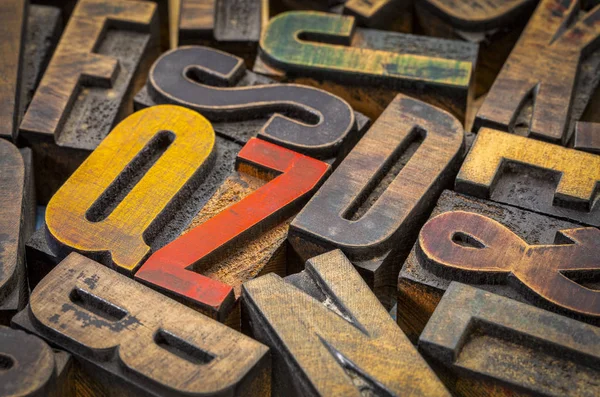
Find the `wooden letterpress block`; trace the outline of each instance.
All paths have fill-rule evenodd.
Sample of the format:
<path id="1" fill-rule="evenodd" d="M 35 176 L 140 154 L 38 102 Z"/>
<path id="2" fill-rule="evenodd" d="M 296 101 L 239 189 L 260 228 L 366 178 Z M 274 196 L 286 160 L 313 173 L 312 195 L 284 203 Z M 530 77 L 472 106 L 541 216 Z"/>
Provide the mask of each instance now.
<path id="1" fill-rule="evenodd" d="M 269 18 L 269 0 L 180 0 L 180 14 L 178 40 L 178 45 L 200 44 L 226 51 L 243 58 L 249 67 L 254 63 L 261 34 Z"/>
<path id="2" fill-rule="evenodd" d="M 270 365 L 267 347 L 83 256 L 73 252 L 33 290 L 29 305 L 13 319 L 13 324 L 27 330 L 72 353 L 77 363 L 74 369 L 80 386 L 90 385 L 95 394 L 110 396 L 163 396 L 188 395 L 192 396 L 221 395 L 267 395 L 270 389 Z"/>
<path id="3" fill-rule="evenodd" d="M 311 259 L 306 264 L 306 270 L 283 279 L 271 273 L 243 284 L 242 291 L 244 328 L 256 339 L 269 346 L 272 353 L 272 372 L 273 395 L 304 396 L 362 395 L 367 394 L 378 395 L 447 396 L 447 391 L 379 302 L 341 251 L 336 250 Z"/>
<path id="4" fill-rule="evenodd" d="M 466 285 L 452 282 L 419 339 L 419 350 L 441 365 L 443 371 L 451 374 L 452 379 L 450 388 L 458 396 L 488 395 L 499 396 L 532 395 L 557 396 L 597 396 L 600 392 L 598 373 L 600 369 L 600 328 L 589 325 Z"/>
<path id="5" fill-rule="evenodd" d="M 82 0 L 77 5 L 20 126 L 21 137 L 33 148 L 40 203 L 47 202 L 51 196 L 118 122 L 131 111 L 130 100 L 137 86 L 141 86 L 156 50 L 157 40 L 156 6 L 150 2 L 103 0 Z"/>
<path id="6" fill-rule="evenodd" d="M 598 292 L 600 269 L 598 246 L 600 239 L 600 230 L 593 228 L 583 228 L 577 224 L 516 208 L 445 191 L 440 198 L 429 220 L 421 230 L 418 239 L 400 273 L 398 287 L 398 323 L 413 341 L 418 337 L 452 280 L 474 285 L 479 288 L 596 324 L 600 318 L 600 297 Z"/>
<path id="7" fill-rule="evenodd" d="M 299 11 L 283 13 L 271 19 L 260 41 L 260 53 L 253 71 L 283 80 L 307 84 L 325 89 L 345 99 L 358 111 L 374 119 L 378 117 L 398 92 L 414 95 L 420 99 L 448 110 L 464 122 L 467 107 L 471 96 L 470 83 L 477 56 L 477 46 L 470 43 L 367 29 L 355 28 L 355 17 L 316 12 Z"/>
<path id="8" fill-rule="evenodd" d="M 256 136 L 298 152 L 333 163 L 345 156 L 366 129 L 368 122 L 366 117 L 356 112 L 342 99 L 325 91 L 314 88 L 292 84 L 279 84 L 272 80 L 247 71 L 241 58 L 208 47 L 188 46 L 175 49 L 162 55 L 151 68 L 146 85 L 135 97 L 136 109 L 161 104 L 175 104 L 198 111 L 212 122 L 217 136 L 243 145 L 252 137 Z"/>
<path id="9" fill-rule="evenodd" d="M 390 30 L 404 32 L 412 32 L 413 6 L 414 0 L 347 0 L 344 5 L 343 13 L 354 16 L 360 25 L 375 29 Z"/>
<path id="10" fill-rule="evenodd" d="M 68 376 L 71 365 L 71 357 L 68 353 L 60 351 L 53 351 L 43 340 L 22 331 L 0 326 L 0 396 L 13 396 L 66 397 L 74 395 Z"/>
<path id="11" fill-rule="evenodd" d="M 303 260 L 335 248 L 341 249 L 350 259 L 384 305 L 389 306 L 388 298 L 396 289 L 396 280 L 400 264 L 409 251 L 418 231 L 442 190 L 451 184 L 460 163 L 464 142 L 464 132 L 458 120 L 448 113 L 425 103 L 399 94 L 291 224 L 289 241 Z"/>
<path id="12" fill-rule="evenodd" d="M 600 4 L 586 12 L 580 11 L 580 2 L 576 0 L 542 0 L 530 20 L 493 85 L 477 115 L 474 128 L 488 127 L 562 144 L 568 143 L 573 133 L 575 121 L 579 120 L 600 79 Z"/>
<path id="13" fill-rule="evenodd" d="M 600 226 L 600 202 L 597 198 L 600 178 L 600 156 L 500 131 L 484 128 L 479 133 L 456 179 L 455 190 L 478 197 L 491 199 L 491 200 L 595 226 Z"/>
<path id="14" fill-rule="evenodd" d="M 574 148 L 580 150 L 595 154 L 600 154 L 600 123 L 584 122 L 577 122 L 575 130 Z"/>
<path id="15" fill-rule="evenodd" d="M 31 153 L 26 149 L 22 155 L 12 143 L 0 138 L 0 281 L 0 324 L 9 324 L 11 317 L 27 304 L 28 288 L 25 265 L 25 243 L 33 231 L 35 223 L 35 201 L 31 171 Z"/>
<path id="16" fill-rule="evenodd" d="M 536 6 L 537 0 L 472 0 L 464 1 L 442 0 L 426 0 L 416 2 L 416 14 L 420 27 L 427 35 L 462 40 L 479 45 L 479 49 L 475 79 L 475 95 L 479 96 L 485 94 L 491 86 L 518 39 L 528 19 Z"/>

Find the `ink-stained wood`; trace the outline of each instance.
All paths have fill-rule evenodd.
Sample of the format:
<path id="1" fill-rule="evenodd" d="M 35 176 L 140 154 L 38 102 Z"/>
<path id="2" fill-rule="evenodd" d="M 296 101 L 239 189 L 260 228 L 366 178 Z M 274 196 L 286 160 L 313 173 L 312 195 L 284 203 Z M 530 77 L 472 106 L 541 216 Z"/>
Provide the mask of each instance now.
<path id="1" fill-rule="evenodd" d="M 597 200 L 600 177 L 600 156 L 500 131 L 484 128 L 479 133 L 456 179 L 455 190 L 475 196 L 532 210 L 538 212 L 577 221 L 589 225 L 600 226 L 600 201 Z"/>
<path id="2" fill-rule="evenodd" d="M 71 358 L 69 354 L 61 351 L 55 351 L 38 337 L 28 334 L 23 331 L 0 326 L 0 395 L 8 397 L 14 396 L 65 397 L 71 396 L 73 391 L 69 384 L 68 375 L 71 363 Z"/>
<path id="3" fill-rule="evenodd" d="M 597 270 L 593 266 L 599 266 L 596 241 L 585 241 L 585 237 L 566 238 L 564 234 L 573 235 L 569 230 L 586 230 L 589 235 L 598 234 L 598 229 L 582 229 L 581 225 L 505 205 L 445 191 L 441 196 L 431 215 L 431 219 L 421 231 L 421 235 L 404 264 L 399 276 L 398 289 L 398 323 L 405 333 L 415 342 L 451 282 L 460 281 L 494 293 L 547 309 L 588 322 L 598 323 L 596 316 L 590 314 L 598 304 L 587 300 L 587 295 L 595 296 L 600 286 Z M 425 255 L 420 247 L 420 241 L 426 240 L 430 248 L 435 233 L 444 233 L 436 242 L 441 247 L 449 246 L 465 254 L 458 261 L 460 266 L 466 266 L 483 252 L 488 252 L 488 256 L 479 262 L 481 270 L 463 271 L 437 264 Z M 455 234 L 450 227 L 433 230 L 435 224 L 445 217 L 469 217 L 477 220 L 459 224 Z M 498 238 L 493 243 L 482 233 L 489 233 L 490 229 L 474 221 L 484 219 L 498 228 Z M 565 296 L 574 300 L 575 311 L 565 308 L 568 302 L 555 300 Z M 512 276 L 506 273 L 503 267 L 516 269 Z M 522 279 L 528 280 L 530 285 L 539 285 L 534 289 L 526 286 Z M 470 233 L 466 228 L 478 228 L 477 233 Z M 534 273 L 533 278 L 526 278 L 521 275 Z M 523 258 L 513 253 L 523 250 Z M 547 285 L 552 285 L 555 289 L 547 290 Z M 491 263 L 498 264 L 495 269 L 491 267 Z M 558 275 L 557 268 L 565 270 Z M 568 250 L 571 255 L 564 256 Z"/>
<path id="4" fill-rule="evenodd" d="M 177 207 L 178 196 L 198 180 L 210 165 L 215 141 L 214 132 L 209 122 L 196 112 L 180 107 L 169 105 L 162 105 L 136 112 L 120 123 L 77 170 L 52 198 L 46 209 L 46 224 L 48 241 L 59 252 L 67 253 L 73 251 L 81 252 L 125 273 L 132 274 L 151 252 L 146 240 L 157 234 L 173 206 Z"/>
<path id="5" fill-rule="evenodd" d="M 0 280 L 0 324 L 9 324 L 11 317 L 26 305 L 28 296 L 28 290 L 25 266 L 25 242 L 32 233 L 34 224 L 35 197 L 33 197 L 33 181 L 31 177 L 31 158 L 29 150 L 22 155 L 14 145 L 4 139 L 0 139 Z M 26 168 L 25 161 L 29 162 Z"/>
<path id="6" fill-rule="evenodd" d="M 45 183 L 37 185 L 40 202 L 45 203 L 57 189 L 118 122 L 131 112 L 130 100 L 137 87 L 141 86 L 157 48 L 157 19 L 156 6 L 150 2 L 103 0 L 82 0 L 77 5 L 20 126 L 21 138 L 34 149 L 37 179 Z"/>
<path id="7" fill-rule="evenodd" d="M 235 302 L 232 287 L 224 282 L 233 274 L 232 280 L 236 286 L 260 273 L 269 262 L 269 256 L 248 269 L 248 260 L 240 270 L 224 268 L 218 259 L 203 263 L 219 252 L 225 252 L 229 255 L 234 248 L 255 239 L 257 235 L 283 224 L 301 208 L 329 172 L 330 168 L 328 164 L 253 137 L 238 155 L 238 172 L 257 176 L 266 172 L 272 180 L 242 199 L 227 207 L 209 219 L 205 216 L 196 219 L 201 223 L 153 254 L 136 273 L 135 278 L 194 306 L 223 321 Z M 233 201 L 227 196 L 233 192 L 221 190 L 215 200 Z M 227 277 L 210 278 L 211 268 L 220 268 L 220 272 Z M 275 232 L 279 240 L 285 236 L 285 229 Z M 208 276 L 200 273 L 206 265 Z"/>
<path id="8" fill-rule="evenodd" d="M 580 150 L 591 153 L 600 155 L 600 123 L 584 122 L 577 122 L 576 125 L 574 143 L 574 148 Z"/>
<path id="9" fill-rule="evenodd" d="M 536 5 L 537 0 L 472 0 L 466 1 L 444 0 L 427 0 L 415 2 L 415 13 L 421 30 L 429 36 L 448 38 L 466 41 L 479 45 L 479 49 L 475 79 L 475 96 L 479 97 L 489 91 L 491 86 L 518 39 Z"/>
<path id="10" fill-rule="evenodd" d="M 272 273 L 243 284 L 242 293 L 244 326 L 253 337 L 271 348 L 273 362 L 272 369 L 273 395 L 300 396 L 332 396 L 389 395 L 434 396 L 449 395 L 446 389 L 396 325 L 341 251 L 337 250 L 310 259 L 303 272 L 282 279 Z"/>
<path id="11" fill-rule="evenodd" d="M 355 17 L 359 25 L 375 29 L 399 31 L 408 33 L 412 31 L 412 16 L 413 0 L 349 0 L 344 3 L 343 13 Z"/>
<path id="12" fill-rule="evenodd" d="M 600 368 L 600 328 L 589 325 L 453 281 L 419 339 L 419 350 L 432 358 L 455 376 L 453 391 L 458 396 L 491 395 L 519 395 L 524 392 L 528 395 L 563 396 L 567 395 L 592 397 L 599 394 L 598 372 Z"/>
<path id="13" fill-rule="evenodd" d="M 339 248 L 347 255 L 370 286 L 385 305 L 389 305 L 385 298 L 395 287 L 399 267 L 438 196 L 444 188 L 451 184 L 459 166 L 462 155 L 464 132 L 458 120 L 448 113 L 422 102 L 399 94 L 291 224 L 289 241 L 303 261 L 334 248 Z"/>
<path id="14" fill-rule="evenodd" d="M 572 135 L 575 121 L 579 119 L 600 80 L 600 4 L 585 13 L 580 10 L 580 2 L 576 0 L 542 0 L 533 14 L 522 35 L 499 74 L 477 115 L 475 128 L 488 127 L 565 145 Z"/>
<path id="15" fill-rule="evenodd" d="M 249 67 L 254 63 L 261 34 L 269 18 L 269 0 L 181 0 L 179 26 L 178 45 L 200 44 L 226 51 L 242 57 Z"/>
<path id="16" fill-rule="evenodd" d="M 271 19 L 260 41 L 261 51 L 254 68 L 255 72 L 282 80 L 306 84 L 322 88 L 347 100 L 354 109 L 374 119 L 378 117 L 398 92 L 408 93 L 451 112 L 464 122 L 467 106 L 471 96 L 470 85 L 477 56 L 477 46 L 469 43 L 367 29 L 356 28 L 354 17 L 315 12 L 286 12 Z"/>
<path id="17" fill-rule="evenodd" d="M 16 316 L 13 323 L 72 353 L 77 362 L 75 378 L 95 385 L 94 393 L 109 396 L 133 395 L 137 396 L 214 395 L 267 395 L 270 389 L 270 365 L 267 347 L 168 298 L 77 253 L 72 253 L 33 290 L 28 307 Z"/>
<path id="18" fill-rule="evenodd" d="M 363 115 L 355 115 L 347 102 L 325 91 L 309 87 L 289 84 L 270 84 L 274 81 L 247 72 L 241 58 L 208 47 L 188 46 L 175 49 L 162 55 L 151 68 L 146 86 L 135 98 L 137 108 L 164 103 L 180 105 L 197 111 L 216 124 L 215 131 L 231 139 L 246 143 L 249 137 L 255 136 L 310 156 L 322 159 L 334 159 L 348 152 L 360 135 L 358 125 L 362 128 L 365 123 Z"/>

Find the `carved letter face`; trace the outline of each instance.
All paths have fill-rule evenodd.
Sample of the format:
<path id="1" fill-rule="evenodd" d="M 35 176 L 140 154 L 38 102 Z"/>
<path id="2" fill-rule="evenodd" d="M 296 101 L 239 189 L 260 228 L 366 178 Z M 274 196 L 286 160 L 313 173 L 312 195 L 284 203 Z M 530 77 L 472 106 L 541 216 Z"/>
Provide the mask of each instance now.
<path id="1" fill-rule="evenodd" d="M 337 250 L 314 258 L 307 262 L 305 271 L 282 279 L 276 275 L 270 274 L 243 284 L 243 310 L 253 336 L 271 347 L 273 354 L 273 395 L 312 396 L 360 396 L 364 391 L 374 395 L 397 396 L 437 396 L 448 395 L 444 387 L 393 321 L 341 251 Z"/>
<path id="2" fill-rule="evenodd" d="M 239 333 L 81 255 L 73 252 L 55 268 L 33 291 L 29 307 L 18 316 L 16 323 L 76 354 L 78 358 L 91 364 L 97 371 L 87 375 L 98 376 L 105 371 L 128 382 L 140 395 L 144 392 L 153 395 L 170 395 L 177 393 L 202 396 L 228 392 L 238 396 L 257 379 L 263 377 L 269 369 L 266 347 Z"/>
<path id="3" fill-rule="evenodd" d="M 551 215 L 572 219 L 592 225 L 600 226 L 600 208 L 596 197 L 600 180 L 600 156 L 490 129 L 481 129 L 456 179 L 455 187 L 457 191 L 533 210 Z M 542 171 L 547 173 L 540 177 Z"/>
<path id="4" fill-rule="evenodd" d="M 580 5 L 578 0 L 542 0 L 493 85 L 477 115 L 476 127 L 483 126 L 513 132 L 520 112 L 529 98 L 533 102 L 531 119 L 526 121 L 529 125 L 528 134 L 533 137 L 558 143 L 566 144 L 573 130 L 574 122 L 582 114 L 571 114 L 573 98 L 577 96 L 581 97 L 580 102 L 587 103 L 599 80 L 593 76 L 600 73 L 600 58 L 594 55 L 587 72 L 580 67 L 582 61 L 592 56 L 593 51 L 597 54 L 600 37 L 600 5 L 596 6 L 583 17 L 579 19 Z M 575 86 L 578 80 L 585 82 L 584 86 Z M 584 112 L 583 106 L 577 112 Z"/>
<path id="5" fill-rule="evenodd" d="M 152 231 L 156 231 L 184 188 L 198 179 L 209 162 L 215 139 L 214 131 L 206 119 L 194 111 L 172 105 L 163 105 L 146 109 L 133 114 L 118 125 L 52 198 L 46 210 L 47 235 L 61 252 L 77 251 L 101 258 L 103 263 L 131 274 L 151 252 L 145 240 Z"/>
<path id="6" fill-rule="evenodd" d="M 475 273 L 482 275 L 500 276 L 504 281 L 511 274 L 521 283 L 540 298 L 564 311 L 570 311 L 576 316 L 600 319 L 600 291 L 594 291 L 580 285 L 565 275 L 581 279 L 600 276 L 600 230 L 595 227 L 566 230 L 557 233 L 556 245 L 528 245 L 509 229 L 490 218 L 470 212 L 454 211 L 439 215 L 427 222 L 420 232 L 417 253 L 423 256 L 422 263 L 434 273 L 452 272 L 456 274 Z"/>

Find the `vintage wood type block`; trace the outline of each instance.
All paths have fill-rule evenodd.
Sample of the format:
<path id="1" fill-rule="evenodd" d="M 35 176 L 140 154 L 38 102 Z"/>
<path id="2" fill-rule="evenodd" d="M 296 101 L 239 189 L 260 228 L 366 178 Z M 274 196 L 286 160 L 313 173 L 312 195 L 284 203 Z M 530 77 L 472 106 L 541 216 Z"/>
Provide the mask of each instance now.
<path id="1" fill-rule="evenodd" d="M 136 109 L 159 104 L 173 104 L 183 106 L 197 111 L 214 123 L 215 132 L 224 138 L 243 144 L 255 136 L 301 153 L 330 162 L 340 159 L 351 149 L 366 128 L 368 121 L 363 115 L 354 112 L 347 102 L 325 91 L 310 87 L 290 84 L 274 84 L 273 80 L 246 71 L 242 58 L 206 47 L 188 46 L 175 49 L 162 55 L 151 68 L 146 86 L 135 96 Z"/>
<path id="2" fill-rule="evenodd" d="M 538 0 L 472 0 L 466 1 L 444 0 L 427 0 L 416 2 L 416 15 L 421 29 L 428 35 L 432 36 L 462 40 L 479 45 L 479 49 L 475 79 L 475 93 L 477 97 L 487 93 L 519 37 Z"/>
<path id="3" fill-rule="evenodd" d="M 42 340 L 23 331 L 0 326 L 0 396 L 30 396 L 67 397 L 71 395 L 74 390 L 70 387 L 68 377 L 71 366 L 71 357 L 68 353 L 60 351 L 54 351 Z"/>
<path id="4" fill-rule="evenodd" d="M 339 247 L 350 259 L 384 305 L 389 306 L 387 299 L 396 289 L 396 280 L 400 264 L 409 251 L 419 229 L 432 207 L 433 203 L 444 187 L 450 186 L 461 161 L 464 137 L 463 129 L 458 120 L 448 113 L 418 100 L 399 94 L 291 224 L 289 241 L 302 260 Z"/>
<path id="5" fill-rule="evenodd" d="M 77 5 L 20 126 L 21 138 L 33 148 L 37 180 L 45 182 L 38 184 L 39 200 L 44 204 L 57 189 L 118 122 L 131 111 L 130 100 L 137 87 L 141 86 L 157 48 L 157 21 L 156 6 L 149 2 L 102 0 L 82 0 Z"/>
<path id="6" fill-rule="evenodd" d="M 243 58 L 250 68 L 254 62 L 261 34 L 269 19 L 269 0 L 180 0 L 180 14 L 178 40 L 178 45 L 199 44 L 219 49 L 234 54 Z"/>
<path id="7" fill-rule="evenodd" d="M 405 32 L 412 32 L 412 12 L 414 0 L 347 0 L 344 5 L 343 13 L 355 17 L 359 25 L 375 29 L 389 30 Z"/>
<path id="8" fill-rule="evenodd" d="M 254 138 L 243 147 L 238 156 L 238 169 L 251 168 L 245 172 L 251 175 L 258 175 L 262 172 L 270 173 L 274 179 L 234 204 L 227 207 L 210 218 L 199 219 L 200 224 L 153 254 L 142 266 L 136 274 L 136 279 L 144 282 L 187 302 L 197 306 L 219 319 L 223 320 L 233 304 L 233 296 L 231 286 L 198 273 L 202 268 L 202 261 L 220 251 L 229 250 L 237 244 L 243 244 L 264 231 L 284 222 L 296 213 L 310 197 L 329 172 L 330 168 L 327 164 L 273 144 Z M 252 275 L 242 274 L 236 276 L 238 289 L 240 284 L 263 270 L 259 268 Z M 226 190 L 220 190 L 218 200 L 223 201 L 231 193 Z M 236 269 L 226 269 L 225 274 L 236 271 Z M 246 272 L 247 268 L 243 267 L 236 272 Z M 223 265 L 213 262 L 213 268 Z"/>
<path id="9" fill-rule="evenodd" d="M 598 295 L 600 265 L 598 252 L 599 230 L 595 228 L 585 228 L 580 225 L 513 207 L 445 191 L 440 198 L 429 220 L 421 230 L 419 238 L 401 270 L 398 285 L 398 323 L 414 342 L 418 337 L 452 280 L 474 285 L 482 289 L 592 323 L 597 324 L 600 311 Z"/>
<path id="10" fill-rule="evenodd" d="M 469 43 L 367 29 L 355 28 L 355 17 L 305 11 L 283 13 L 271 19 L 261 39 L 260 53 L 253 71 L 282 80 L 307 84 L 325 89 L 345 99 L 358 111 L 374 119 L 378 117 L 398 92 L 407 93 L 451 112 L 464 122 L 467 107 L 471 97 L 470 83 L 477 56 L 477 46 Z"/>
<path id="11" fill-rule="evenodd" d="M 282 279 L 273 273 L 245 283 L 242 288 L 244 325 L 253 337 L 272 348 L 272 372 L 273 395 L 300 396 L 404 395 L 421 396 L 434 396 L 449 395 L 446 389 L 396 325 L 341 251 L 336 250 L 311 259 L 306 264 L 306 269 L 300 273 Z"/>
<path id="12" fill-rule="evenodd" d="M 595 154 L 600 154 L 600 123 L 584 122 L 577 122 L 576 125 L 574 143 L 574 148 L 580 150 Z"/>
<path id="13" fill-rule="evenodd" d="M 87 258 L 73 252 L 37 286 L 32 293 L 29 305 L 12 320 L 15 325 L 25 329 L 72 353 L 77 362 L 75 378 L 83 385 L 90 385 L 95 394 L 110 396 L 135 395 L 169 396 L 244 395 L 254 396 L 267 395 L 270 390 L 270 363 L 267 347 Z"/>
<path id="14" fill-rule="evenodd" d="M 456 179 L 455 190 L 478 197 L 512 205 L 594 226 L 600 226 L 600 203 L 598 199 L 600 175 L 600 156 L 516 135 L 485 128 L 480 131 Z"/>
<path id="15" fill-rule="evenodd" d="M 600 328 L 589 325 L 453 281 L 419 339 L 419 350 L 432 358 L 455 377 L 450 388 L 458 396 L 486 395 L 503 396 L 526 395 L 563 396 L 595 396 L 599 394 L 598 372 L 600 368 Z"/>
<path id="16" fill-rule="evenodd" d="M 572 135 L 575 121 L 579 120 L 591 96 L 600 81 L 600 4 L 583 15 L 578 0 L 542 0 L 527 25 L 519 41 L 508 58 L 479 111 L 475 123 L 475 128 L 488 127 L 562 144 L 568 143 Z"/>
<path id="17" fill-rule="evenodd" d="M 35 201 L 31 171 L 31 152 L 26 150 L 22 155 L 15 146 L 4 139 L 0 139 L 0 281 L 0 324 L 9 324 L 11 317 L 26 305 L 28 296 L 28 289 L 25 260 L 25 242 L 33 232 L 35 221 Z"/>

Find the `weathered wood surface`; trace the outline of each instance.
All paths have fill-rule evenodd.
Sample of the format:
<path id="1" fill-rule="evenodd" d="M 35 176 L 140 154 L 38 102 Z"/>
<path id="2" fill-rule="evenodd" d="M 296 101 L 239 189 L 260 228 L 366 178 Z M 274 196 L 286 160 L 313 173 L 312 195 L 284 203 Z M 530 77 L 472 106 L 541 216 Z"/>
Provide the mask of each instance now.
<path id="1" fill-rule="evenodd" d="M 430 36 L 456 39 L 478 44 L 479 49 L 474 81 L 475 85 L 475 96 L 478 97 L 488 92 L 519 37 L 536 5 L 537 0 L 470 0 L 466 1 L 444 0 L 427 0 L 415 2 L 416 17 L 423 32 Z"/>
<path id="2" fill-rule="evenodd" d="M 596 246 L 588 241 L 571 242 L 558 232 L 580 228 L 580 225 L 513 207 L 446 191 L 441 196 L 431 215 L 431 219 L 438 217 L 461 217 L 464 211 L 471 217 L 483 218 L 503 228 L 493 242 L 482 233 L 489 233 L 491 229 L 480 227 L 476 233 L 462 232 L 468 228 L 476 228 L 480 224 L 469 221 L 460 224 L 455 233 L 448 228 L 433 229 L 438 221 L 430 221 L 422 230 L 421 235 L 403 266 L 398 280 L 398 324 L 413 341 L 417 339 L 451 281 L 456 280 L 504 296 L 590 322 L 597 323 L 597 315 L 590 315 L 590 309 L 598 311 L 598 303 L 593 301 L 600 283 L 595 266 L 599 266 Z M 426 247 L 431 247 L 432 235 L 443 232 L 445 236 L 434 241 L 440 248 L 448 246 L 464 255 L 454 261 L 455 266 L 448 267 L 425 255 L 419 241 L 428 241 Z M 485 251 L 488 255 L 472 267 L 473 271 L 459 271 L 456 266 L 466 267 Z M 566 301 L 561 298 L 573 299 L 574 311 L 565 307 Z M 589 234 L 598 233 L 598 229 L 587 228 Z M 514 276 L 505 272 L 507 268 L 514 268 Z M 481 247 L 482 243 L 487 247 L 478 249 L 468 247 Z M 556 268 L 565 269 L 564 273 L 559 273 Z M 516 254 L 522 248 L 523 256 Z"/>
<path id="3" fill-rule="evenodd" d="M 68 377 L 71 364 L 71 358 L 69 354 L 61 351 L 55 351 L 42 340 L 23 331 L 0 326 L 0 395 L 9 396 L 70 397 L 73 392 Z"/>
<path id="4" fill-rule="evenodd" d="M 52 198 L 46 209 L 46 225 L 49 242 L 61 256 L 72 251 L 78 251 L 124 273 L 132 274 L 148 256 L 151 250 L 146 241 L 156 235 L 172 209 L 185 191 L 185 187 L 198 182 L 206 168 L 210 166 L 215 139 L 214 132 L 209 122 L 196 112 L 181 107 L 162 105 L 137 112 L 122 121 L 77 170 Z"/>
<path id="5" fill-rule="evenodd" d="M 344 3 L 343 13 L 354 16 L 360 25 L 375 29 L 389 30 L 409 33 L 412 31 L 413 7 L 414 0 L 349 0 Z"/>
<path id="6" fill-rule="evenodd" d="M 27 23 L 27 2 L 23 0 L 8 0 L 0 2 L 0 35 L 2 39 L 0 43 L 0 74 L 1 78 L 0 83 L 0 123 L 1 127 L 0 137 L 15 140 L 20 119 L 19 110 L 19 105 L 22 81 L 21 81 L 23 57 Z"/>
<path id="7" fill-rule="evenodd" d="M 451 185 L 460 163 L 464 142 L 464 133 L 459 121 L 447 112 L 400 94 L 390 105 L 291 224 L 289 240 L 302 261 L 334 248 L 339 248 L 348 256 L 380 299 L 387 305 L 385 296 L 395 288 L 399 265 L 409 251 L 419 229 L 442 190 Z"/>
<path id="8" fill-rule="evenodd" d="M 77 5 L 20 126 L 20 134 L 24 141 L 33 147 L 37 179 L 45 182 L 39 185 L 38 194 L 41 202 L 45 203 L 57 189 L 118 122 L 132 111 L 130 100 L 137 87 L 141 86 L 151 62 L 156 54 L 158 32 L 156 6 L 150 2 L 103 0 L 82 0 Z M 109 25 L 117 28 L 108 29 Z"/>
<path id="9" fill-rule="evenodd" d="M 419 350 L 439 363 L 455 377 L 451 388 L 458 396 L 492 395 L 514 396 L 523 393 L 548 396 L 597 396 L 600 392 L 598 373 L 600 366 L 600 328 L 589 325 L 453 281 L 419 339 Z"/>
<path id="10" fill-rule="evenodd" d="M 600 156 L 500 131 L 484 128 L 479 133 L 456 179 L 455 190 L 478 197 L 485 198 L 547 214 L 576 221 L 593 226 L 600 226 L 600 202 L 597 198 L 600 178 Z"/>
<path id="11" fill-rule="evenodd" d="M 317 12 L 287 12 L 271 19 L 260 41 L 261 51 L 254 68 L 255 72 L 288 81 L 306 84 L 325 89 L 345 99 L 358 111 L 374 119 L 378 117 L 398 92 L 412 94 L 425 101 L 448 110 L 464 122 L 467 106 L 471 96 L 469 89 L 477 56 L 477 46 L 469 43 L 360 28 L 356 29 L 354 17 Z"/>
<path id="12" fill-rule="evenodd" d="M 156 252 L 144 263 L 135 275 L 136 279 L 153 286 L 209 313 L 222 321 L 231 309 L 234 302 L 233 287 L 199 273 L 202 269 L 204 260 L 220 251 L 229 250 L 286 221 L 301 208 L 329 172 L 330 168 L 327 164 L 270 143 L 255 138 L 250 140 L 238 155 L 237 171 L 257 176 L 263 173 L 271 174 L 270 181 L 247 196 L 224 209 Z M 249 274 L 240 274 L 236 279 L 238 288 L 241 283 L 261 272 L 262 268 L 256 266 Z M 266 266 L 269 261 L 263 261 L 261 265 Z M 248 268 L 241 271 L 248 272 Z"/>
<path id="13" fill-rule="evenodd" d="M 249 67 L 254 63 L 261 34 L 269 18 L 269 0 L 181 0 L 180 7 L 180 15 L 178 35 L 178 45 L 201 44 L 232 53 L 243 58 Z"/>
<path id="14" fill-rule="evenodd" d="M 475 128 L 488 127 L 532 137 L 565 145 L 573 134 L 574 124 L 581 116 L 593 92 L 600 82 L 600 4 L 581 16 L 580 2 L 576 0 L 542 0 L 527 25 L 520 39 L 500 72 L 477 115 Z"/>
<path id="15" fill-rule="evenodd" d="M 35 201 L 33 194 L 33 181 L 31 177 L 31 157 L 29 151 L 22 155 L 14 145 L 4 139 L 0 139 L 0 281 L 0 324 L 9 324 L 11 317 L 26 305 L 28 296 L 28 288 L 26 275 L 25 252 L 25 242 L 33 231 L 35 219 L 34 215 Z M 24 161 L 28 162 L 27 167 Z"/>
<path id="16" fill-rule="evenodd" d="M 32 293 L 29 306 L 16 316 L 13 323 L 72 353 L 78 362 L 76 378 L 83 384 L 92 384 L 94 393 L 108 396 L 137 395 L 169 396 L 182 395 L 268 395 L 270 387 L 268 349 L 259 343 L 79 254 L 73 252 L 41 282 Z"/>
<path id="17" fill-rule="evenodd" d="M 322 396 L 399 395 L 426 396 L 449 395 L 446 389 L 396 325 L 341 251 L 337 250 L 310 259 L 303 272 L 282 279 L 272 273 L 244 284 L 242 290 L 244 326 L 253 337 L 270 347 L 273 361 L 272 369 L 273 395 L 300 396 Z"/>
<path id="18" fill-rule="evenodd" d="M 574 147 L 576 149 L 591 153 L 600 155 L 600 123 L 586 122 L 577 122 L 575 130 Z"/>
<path id="19" fill-rule="evenodd" d="M 322 159 L 333 159 L 347 153 L 358 138 L 359 128 L 366 124 L 362 115 L 356 116 L 347 102 L 325 91 L 314 88 L 289 84 L 270 84 L 274 81 L 247 72 L 241 58 L 208 47 L 189 46 L 178 48 L 162 55 L 151 68 L 146 86 L 136 97 L 136 107 L 140 107 L 163 103 L 179 105 L 195 110 L 215 124 L 215 131 L 235 141 L 246 143 L 250 137 L 255 136 L 310 156 Z"/>

